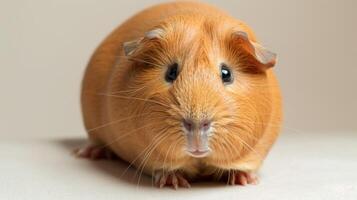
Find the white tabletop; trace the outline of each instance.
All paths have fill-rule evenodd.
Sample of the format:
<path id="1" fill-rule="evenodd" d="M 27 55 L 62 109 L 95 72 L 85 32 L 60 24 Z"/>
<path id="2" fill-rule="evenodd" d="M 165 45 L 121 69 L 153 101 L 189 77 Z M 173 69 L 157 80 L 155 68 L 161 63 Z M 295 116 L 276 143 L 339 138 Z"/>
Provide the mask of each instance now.
<path id="1" fill-rule="evenodd" d="M 223 183 L 194 183 L 191 189 L 180 189 L 176 191 L 170 188 L 159 189 L 151 186 L 151 180 L 147 176 L 142 177 L 138 186 L 138 180 L 134 178 L 135 170 L 131 168 L 123 174 L 128 164 L 118 161 L 93 161 L 76 158 L 70 153 L 72 149 L 85 143 L 86 138 L 74 138 L 68 137 L 47 139 L 43 137 L 23 139 L 6 138 L 0 141 L 0 156 L 2 160 L 0 166 L 0 199 L 79 199 L 184 199 L 242 199 L 246 200 L 253 199 L 302 199 L 306 200 L 327 199 L 357 199 L 357 134 L 353 133 L 326 134 L 320 133 L 304 133 L 291 132 L 282 135 L 270 154 L 260 174 L 261 180 L 259 185 L 243 187 L 239 186 L 227 186 Z"/>

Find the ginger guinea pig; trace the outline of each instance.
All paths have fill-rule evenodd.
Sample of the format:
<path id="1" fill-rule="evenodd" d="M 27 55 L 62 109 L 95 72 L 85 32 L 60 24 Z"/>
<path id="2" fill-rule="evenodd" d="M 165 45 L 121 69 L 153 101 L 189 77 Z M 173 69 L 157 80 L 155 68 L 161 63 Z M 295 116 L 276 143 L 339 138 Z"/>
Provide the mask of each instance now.
<path id="1" fill-rule="evenodd" d="M 201 176 L 223 179 L 229 183 L 244 185 L 257 183 L 256 173 L 277 137 L 281 124 L 281 100 L 277 81 L 272 70 L 276 60 L 276 55 L 261 45 L 256 39 L 251 29 L 242 22 L 233 18 L 219 9 L 197 2 L 177 2 L 157 5 L 140 12 L 128 20 L 111 33 L 94 53 L 86 70 L 82 86 L 82 107 L 85 124 L 91 143 L 76 152 L 81 157 L 99 158 L 109 151 L 136 167 L 139 172 L 154 176 L 157 186 L 190 187 L 189 182 Z"/>

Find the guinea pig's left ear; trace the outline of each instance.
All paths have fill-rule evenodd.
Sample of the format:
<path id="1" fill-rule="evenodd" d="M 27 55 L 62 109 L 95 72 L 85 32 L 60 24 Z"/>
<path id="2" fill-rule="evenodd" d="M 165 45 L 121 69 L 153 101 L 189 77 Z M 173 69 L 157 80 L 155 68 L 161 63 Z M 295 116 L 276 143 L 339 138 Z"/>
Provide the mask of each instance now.
<path id="1" fill-rule="evenodd" d="M 276 54 L 270 51 L 261 45 L 257 43 L 250 40 L 247 33 L 242 31 L 237 31 L 236 33 L 235 31 L 235 36 L 242 42 L 243 48 L 247 53 L 251 55 L 260 67 L 264 70 L 274 66 L 276 62 Z"/>
<path id="2" fill-rule="evenodd" d="M 123 43 L 123 47 L 124 53 L 126 56 L 130 56 L 131 55 L 138 50 L 143 42 L 146 41 L 155 39 L 162 38 L 164 33 L 162 29 L 161 28 L 157 28 L 150 31 L 146 32 L 144 37 L 141 37 L 137 39 Z"/>

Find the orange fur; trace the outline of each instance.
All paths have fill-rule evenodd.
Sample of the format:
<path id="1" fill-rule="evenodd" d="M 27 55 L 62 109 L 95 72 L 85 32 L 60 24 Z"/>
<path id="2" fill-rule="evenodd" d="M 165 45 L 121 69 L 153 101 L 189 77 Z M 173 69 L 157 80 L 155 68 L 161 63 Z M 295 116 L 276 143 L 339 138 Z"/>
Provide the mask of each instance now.
<path id="1" fill-rule="evenodd" d="M 257 42 L 253 33 L 248 26 L 213 7 L 198 2 L 178 2 L 158 5 L 147 9 L 132 17 L 111 33 L 95 52 L 90 61 L 83 80 L 82 105 L 84 120 L 91 140 L 99 144 L 106 145 L 122 158 L 135 165 L 138 169 L 150 174 L 157 170 L 179 170 L 192 177 L 201 174 L 209 174 L 216 175 L 217 170 L 237 170 L 255 172 L 259 167 L 279 133 L 281 121 L 281 102 L 278 84 L 271 68 L 263 68 L 243 50 L 244 46 L 241 40 L 232 38 L 233 29 L 238 28 L 246 33 L 251 41 Z M 189 115 L 194 118 L 208 117 L 212 119 L 213 134 L 209 141 L 212 152 L 209 156 L 202 158 L 192 158 L 184 152 L 185 138 L 182 133 L 181 118 Z M 131 56 L 125 56 L 122 47 L 123 43 L 144 37 L 145 33 L 154 29 L 165 30 L 163 38 L 149 40 L 143 39 L 140 46 Z M 225 86 L 220 79 L 219 64 L 224 61 L 231 66 L 234 76 L 233 84 Z M 178 79 L 171 85 L 165 82 L 164 75 L 167 68 L 173 61 L 179 63 L 180 73 Z"/>

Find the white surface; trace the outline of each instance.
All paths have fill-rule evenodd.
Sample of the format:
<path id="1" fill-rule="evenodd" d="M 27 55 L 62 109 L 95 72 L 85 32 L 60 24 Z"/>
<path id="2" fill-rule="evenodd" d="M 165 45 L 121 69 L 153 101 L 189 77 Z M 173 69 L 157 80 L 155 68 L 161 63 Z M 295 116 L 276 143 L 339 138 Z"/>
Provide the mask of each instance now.
<path id="1" fill-rule="evenodd" d="M 93 161 L 75 158 L 69 151 L 83 144 L 85 139 L 74 139 L 62 137 L 51 139 L 42 138 L 22 139 L 8 139 L 0 141 L 0 199 L 42 200 L 57 199 L 154 199 L 202 199 L 206 200 L 215 199 L 262 199 L 275 200 L 279 199 L 300 200 L 317 200 L 321 199 L 342 200 L 357 199 L 357 133 L 320 134 L 316 133 L 294 133 L 283 134 L 269 156 L 261 172 L 261 183 L 256 186 L 241 187 L 237 186 L 227 186 L 223 183 L 194 183 L 191 189 L 180 189 L 176 191 L 170 188 L 159 189 L 151 186 L 151 180 L 147 177 L 142 177 L 141 184 L 137 185 L 137 179 L 133 178 L 135 173 L 132 168 L 123 174 L 128 164 L 118 161 Z"/>

